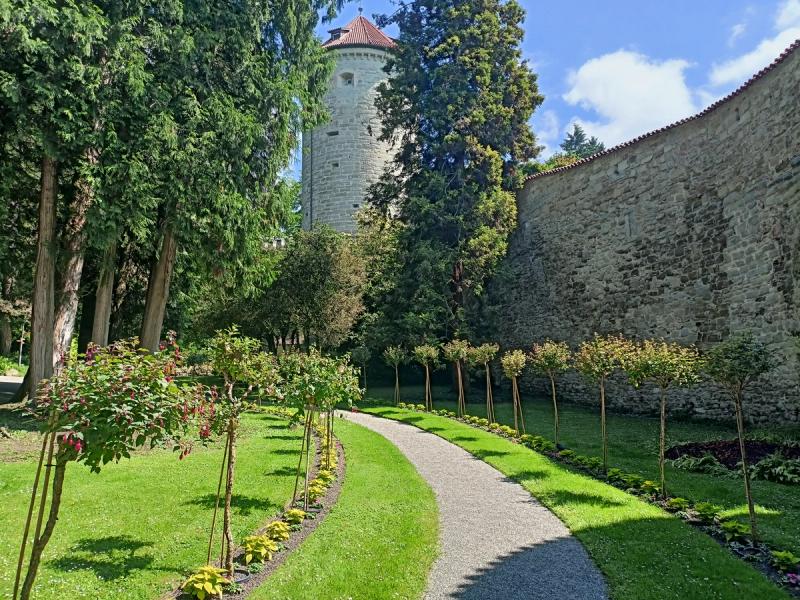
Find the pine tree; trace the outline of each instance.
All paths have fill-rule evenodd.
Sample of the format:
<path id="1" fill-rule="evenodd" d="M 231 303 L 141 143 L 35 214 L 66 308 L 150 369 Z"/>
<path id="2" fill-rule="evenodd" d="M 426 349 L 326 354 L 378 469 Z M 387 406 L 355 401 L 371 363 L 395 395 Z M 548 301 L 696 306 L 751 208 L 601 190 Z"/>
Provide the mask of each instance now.
<path id="1" fill-rule="evenodd" d="M 572 131 L 567 134 L 564 140 L 560 145 L 565 154 L 577 156 L 579 158 L 584 158 L 605 150 L 605 145 L 594 136 L 589 138 L 584 130 L 578 123 L 574 123 Z"/>

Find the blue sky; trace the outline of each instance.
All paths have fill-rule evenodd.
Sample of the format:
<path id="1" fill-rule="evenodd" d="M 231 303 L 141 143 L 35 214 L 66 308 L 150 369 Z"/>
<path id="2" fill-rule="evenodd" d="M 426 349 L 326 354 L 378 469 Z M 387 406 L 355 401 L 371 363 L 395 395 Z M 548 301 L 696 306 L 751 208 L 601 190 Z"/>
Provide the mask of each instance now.
<path id="1" fill-rule="evenodd" d="M 626 0 L 543 2 L 520 0 L 527 13 L 523 53 L 538 74 L 540 90 L 546 98 L 531 122 L 546 156 L 556 150 L 566 131 L 576 120 L 610 146 L 695 113 L 740 85 L 800 36 L 800 0 Z M 319 36 L 327 39 L 327 30 L 356 17 L 359 4 L 367 17 L 395 10 L 389 0 L 364 0 L 348 4 L 333 24 L 320 24 Z M 387 29 L 388 35 L 397 35 L 397 30 Z"/>

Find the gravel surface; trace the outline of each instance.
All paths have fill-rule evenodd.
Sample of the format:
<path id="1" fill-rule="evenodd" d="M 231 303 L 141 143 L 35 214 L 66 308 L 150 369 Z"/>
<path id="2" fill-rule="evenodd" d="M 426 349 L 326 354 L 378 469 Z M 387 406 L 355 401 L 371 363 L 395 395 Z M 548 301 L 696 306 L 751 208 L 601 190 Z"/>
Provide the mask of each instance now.
<path id="1" fill-rule="evenodd" d="M 416 467 L 435 492 L 439 507 L 440 553 L 430 574 L 425 599 L 515 600 L 519 599 L 590 600 L 607 598 L 604 580 L 582 546 L 555 515 L 541 505 L 521 486 L 459 447 L 435 435 L 406 424 L 361 413 L 344 413 L 343 417 L 380 433 L 398 447 Z"/>

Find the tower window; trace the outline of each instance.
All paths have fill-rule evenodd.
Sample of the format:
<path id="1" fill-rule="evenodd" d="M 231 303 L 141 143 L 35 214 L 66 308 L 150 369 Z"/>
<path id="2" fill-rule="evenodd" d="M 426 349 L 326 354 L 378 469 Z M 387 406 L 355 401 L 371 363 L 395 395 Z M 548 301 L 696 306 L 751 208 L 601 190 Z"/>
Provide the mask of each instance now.
<path id="1" fill-rule="evenodd" d="M 354 73 L 342 73 L 340 76 L 342 86 L 354 86 Z"/>
<path id="2" fill-rule="evenodd" d="M 331 136 L 338 136 L 339 134 L 339 132 L 337 131 L 330 131 L 326 133 L 328 134 L 326 135 Z"/>
<path id="3" fill-rule="evenodd" d="M 332 167 L 336 168 L 339 167 L 339 162 L 333 162 L 332 165 Z"/>

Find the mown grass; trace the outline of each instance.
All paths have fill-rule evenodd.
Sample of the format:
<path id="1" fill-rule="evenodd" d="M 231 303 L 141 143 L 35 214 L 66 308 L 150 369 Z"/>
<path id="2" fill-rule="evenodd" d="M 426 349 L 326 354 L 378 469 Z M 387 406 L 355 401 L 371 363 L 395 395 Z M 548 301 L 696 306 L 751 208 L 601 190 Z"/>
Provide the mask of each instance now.
<path id="1" fill-rule="evenodd" d="M 69 598 L 142 600 L 155 598 L 181 582 L 186 572 L 204 564 L 223 446 L 207 448 L 198 447 L 182 462 L 170 451 L 144 452 L 117 464 L 108 465 L 99 475 L 80 465 L 70 465 L 67 473 L 60 519 L 45 554 L 33 596 L 40 600 Z M 242 434 L 238 444 L 237 469 L 233 503 L 235 540 L 239 541 L 281 510 L 291 496 L 301 431 L 286 429 L 286 422 L 271 415 L 243 415 Z M 0 597 L 10 597 L 24 519 L 36 464 L 28 458 L 20 462 L 0 463 L 0 579 Z"/>
<path id="2" fill-rule="evenodd" d="M 434 494 L 407 459 L 385 438 L 358 425 L 336 419 L 335 430 L 345 446 L 347 470 L 341 494 L 331 512 L 314 532 L 261 587 L 250 596 L 253 600 L 305 600 L 419 598 L 424 590 L 428 572 L 436 555 L 438 516 Z"/>
<path id="3" fill-rule="evenodd" d="M 658 446 L 659 424 L 656 418 L 617 414 L 609 414 L 608 419 L 610 466 L 637 473 L 655 481 L 658 477 Z M 800 556 L 800 488 L 757 479 L 752 485 L 759 519 L 759 532 L 764 541 L 777 549 L 789 549 Z M 737 473 L 731 478 L 691 472 L 674 468 L 668 464 L 666 468 L 667 487 L 671 495 L 685 497 L 694 501 L 709 501 L 724 507 L 723 515 L 747 521 L 747 506 L 744 499 L 743 484 Z M 564 404 L 560 408 L 560 442 L 583 455 L 602 456 L 599 411 L 589 407 Z M 674 419 L 668 420 L 668 446 L 684 442 L 718 439 L 735 439 L 736 433 L 734 421 L 729 425 Z M 522 400 L 527 432 L 553 439 L 552 403 L 550 399 L 524 396 Z M 504 402 L 504 392 L 496 392 L 495 414 L 500 423 L 514 425 L 510 402 Z M 451 400 L 452 392 L 444 385 L 433 390 L 435 408 L 455 411 L 455 402 Z M 482 390 L 473 388 L 474 402 L 468 404 L 468 414 L 485 416 L 485 406 L 480 398 Z M 393 388 L 372 388 L 369 397 L 388 403 L 392 399 Z M 403 402 L 422 402 L 422 388 L 403 388 Z M 800 439 L 800 428 L 788 428 L 780 433 Z M 774 429 L 750 428 L 750 434 L 775 433 Z"/>
<path id="4" fill-rule="evenodd" d="M 387 407 L 364 409 L 374 414 L 403 421 L 432 432 L 460 446 L 520 483 L 563 521 L 584 545 L 607 579 L 611 596 L 616 599 L 655 600 L 697 598 L 722 599 L 758 598 L 765 600 L 789 596 L 749 565 L 735 558 L 708 536 L 658 508 L 620 490 L 578 473 L 573 472 L 541 455 L 501 437 L 444 417 Z"/>

